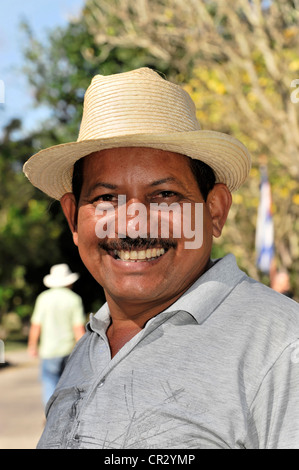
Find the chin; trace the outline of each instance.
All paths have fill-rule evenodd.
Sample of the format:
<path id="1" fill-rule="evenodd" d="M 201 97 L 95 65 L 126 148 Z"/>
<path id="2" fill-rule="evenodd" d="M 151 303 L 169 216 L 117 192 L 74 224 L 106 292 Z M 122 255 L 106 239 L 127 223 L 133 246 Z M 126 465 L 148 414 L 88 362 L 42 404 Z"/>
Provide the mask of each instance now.
<path id="1" fill-rule="evenodd" d="M 135 284 L 128 285 L 124 288 L 120 288 L 119 285 L 113 288 L 104 287 L 105 293 L 111 298 L 119 302 L 130 303 L 138 303 L 142 302 L 146 303 L 149 302 L 156 301 L 159 297 L 160 292 L 159 292 L 153 288 L 149 288 L 149 286 L 136 286 L 136 282 Z"/>

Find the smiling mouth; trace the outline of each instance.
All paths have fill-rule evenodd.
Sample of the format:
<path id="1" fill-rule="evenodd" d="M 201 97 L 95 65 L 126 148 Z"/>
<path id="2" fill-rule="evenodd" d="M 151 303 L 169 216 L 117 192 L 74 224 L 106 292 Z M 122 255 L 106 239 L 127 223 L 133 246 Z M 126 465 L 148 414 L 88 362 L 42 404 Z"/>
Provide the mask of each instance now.
<path id="1" fill-rule="evenodd" d="M 112 257 L 117 260 L 131 262 L 147 262 L 155 260 L 167 253 L 170 248 L 176 248 L 177 244 L 176 240 L 166 239 L 146 239 L 139 237 L 132 239 L 128 237 L 124 239 L 110 240 L 103 240 L 98 244 L 102 248 Z"/>
<path id="2" fill-rule="evenodd" d="M 149 248 L 145 250 L 130 250 L 132 251 L 124 250 L 114 250 L 112 256 L 116 259 L 124 261 L 129 261 L 136 262 L 141 261 L 141 262 L 154 260 L 154 259 L 158 258 L 163 255 L 167 251 L 169 251 L 162 248 Z"/>

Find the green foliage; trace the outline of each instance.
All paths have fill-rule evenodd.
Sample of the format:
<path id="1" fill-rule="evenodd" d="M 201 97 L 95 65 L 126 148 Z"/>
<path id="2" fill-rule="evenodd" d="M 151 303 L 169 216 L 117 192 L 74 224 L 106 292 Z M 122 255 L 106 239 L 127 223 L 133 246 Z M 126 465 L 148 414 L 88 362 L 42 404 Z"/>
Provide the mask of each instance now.
<path id="1" fill-rule="evenodd" d="M 240 8 L 237 12 L 233 1 L 216 2 L 169 0 L 88 0 L 79 18 L 65 27 L 53 30 L 44 43 L 37 41 L 30 29 L 30 24 L 23 24 L 24 40 L 25 73 L 34 91 L 36 105 L 46 105 L 51 111 L 51 117 L 26 137 L 16 138 L 16 133 L 21 127 L 20 120 L 13 120 L 6 128 L 1 142 L 0 161 L 0 315 L 12 311 L 24 317 L 31 313 L 36 296 L 44 288 L 42 280 L 53 263 L 67 262 L 73 271 L 81 272 L 80 280 L 75 284 L 75 290 L 82 295 L 87 310 L 96 310 L 103 301 L 103 292 L 84 267 L 73 244 L 71 235 L 58 203 L 51 201 L 27 181 L 22 172 L 22 163 L 41 148 L 76 140 L 81 117 L 84 92 L 95 74 L 109 74 L 122 72 L 143 66 L 153 67 L 172 80 L 182 84 L 192 96 L 197 106 L 199 119 L 204 127 L 232 133 L 249 146 L 255 160 L 249 182 L 235 195 L 227 226 L 221 239 L 216 241 L 212 255 L 217 258 L 232 250 L 242 267 L 253 277 L 259 277 L 254 264 L 254 242 L 259 182 L 258 164 L 261 153 L 268 156 L 273 194 L 277 252 L 280 258 L 279 262 L 290 270 L 293 284 L 298 290 L 299 253 L 298 248 L 299 193 L 298 188 L 298 150 L 296 128 L 298 112 L 290 102 L 290 83 L 299 73 L 297 12 L 291 2 L 272 2 L 271 9 L 264 13 L 259 12 L 259 1 L 254 2 L 257 14 L 250 7 L 251 2 L 240 0 Z"/>
<path id="2" fill-rule="evenodd" d="M 40 269 L 48 263 L 50 259 L 59 258 L 56 245 L 62 230 L 57 220 L 52 220 L 49 210 L 49 201 L 40 193 L 34 190 L 22 173 L 22 164 L 32 152 L 33 146 L 33 136 L 15 141 L 11 138 L 13 131 L 20 128 L 20 122 L 13 121 L 6 128 L 1 146 L 0 163 L 0 260 L 0 315 L 13 310 L 23 316 L 28 315 L 32 307 L 32 300 L 40 285 L 30 285 L 25 281 L 28 270 Z"/>
<path id="3" fill-rule="evenodd" d="M 94 75 L 98 74 L 107 75 L 126 71 L 143 66 L 158 65 L 146 49 L 135 47 L 119 47 L 107 48 L 97 45 L 94 37 L 88 29 L 87 22 L 90 12 L 87 8 L 81 20 L 70 24 L 65 28 L 56 28 L 49 36 L 46 44 L 39 43 L 33 36 L 27 23 L 22 25 L 23 30 L 26 37 L 24 54 L 27 61 L 24 71 L 34 90 L 36 103 L 46 105 L 52 110 L 53 120 L 49 131 L 44 135 L 43 142 L 47 146 L 57 143 L 75 140 L 78 134 L 78 130 L 82 114 L 82 105 L 85 91 Z M 158 63 L 162 73 L 168 70 L 163 63 Z M 114 34 L 116 26 L 111 26 L 110 33 Z M 46 143 L 45 136 L 50 137 Z"/>
<path id="4" fill-rule="evenodd" d="M 65 28 L 58 28 L 51 32 L 46 43 L 40 43 L 33 35 L 28 24 L 22 24 L 25 40 L 24 54 L 26 61 L 24 71 L 34 91 L 36 104 L 46 105 L 53 111 L 49 121 L 41 123 L 40 128 L 25 138 L 14 139 L 15 132 L 21 129 L 21 122 L 15 119 L 6 127 L 1 144 L 0 164 L 0 316 L 7 312 L 13 311 L 24 317 L 31 314 L 37 294 L 44 289 L 42 280 L 52 264 L 63 262 L 67 262 L 73 271 L 79 271 L 82 275 L 73 288 L 83 297 L 86 310 L 95 310 L 103 303 L 104 299 L 102 291 L 83 265 L 73 244 L 70 232 L 58 203 L 51 201 L 27 181 L 22 171 L 23 163 L 33 154 L 43 148 L 69 141 L 76 140 L 81 117 L 84 93 L 92 78 L 96 73 L 110 74 L 149 64 L 148 55 L 142 48 L 138 51 L 133 48 L 116 48 L 109 52 L 109 57 L 105 57 L 106 53 L 104 49 L 97 46 L 88 30 L 83 16 L 80 21 L 71 23 Z"/>

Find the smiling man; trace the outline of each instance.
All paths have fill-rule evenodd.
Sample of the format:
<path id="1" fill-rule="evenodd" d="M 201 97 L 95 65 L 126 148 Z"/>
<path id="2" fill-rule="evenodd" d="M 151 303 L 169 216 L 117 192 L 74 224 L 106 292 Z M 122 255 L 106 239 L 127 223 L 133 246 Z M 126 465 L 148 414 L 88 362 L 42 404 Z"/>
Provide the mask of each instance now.
<path id="1" fill-rule="evenodd" d="M 172 304 L 206 271 L 210 261 L 210 255 L 213 235 L 219 236 L 231 203 L 231 196 L 226 186 L 219 183 L 210 192 L 205 203 L 189 163 L 189 158 L 180 154 L 148 148 L 128 147 L 100 151 L 85 157 L 83 164 L 83 182 L 78 204 L 73 193 L 67 193 L 61 198 L 61 203 L 73 234 L 75 244 L 78 246 L 80 255 L 87 268 L 104 289 L 113 320 L 107 331 L 112 357 L 128 338 L 144 327 L 148 320 Z M 203 203 L 205 224 L 197 229 L 203 231 L 203 245 L 198 249 L 185 249 L 185 236 L 174 239 L 156 238 L 139 238 L 137 247 L 133 238 L 131 248 L 127 238 L 113 238 L 100 242 L 95 232 L 96 220 L 96 209 L 101 201 L 117 202 L 120 195 L 125 195 L 128 206 L 137 202 L 149 208 L 151 204 L 189 204 L 193 210 L 196 203 Z M 143 232 L 147 234 L 148 224 L 144 223 Z"/>
<path id="2" fill-rule="evenodd" d="M 220 236 L 231 205 L 231 192 L 239 188 L 249 173 L 250 157 L 245 147 L 234 138 L 217 132 L 201 130 L 195 116 L 195 106 L 187 93 L 148 68 L 106 77 L 97 75 L 86 92 L 83 116 L 78 141 L 44 150 L 30 158 L 23 169 L 31 182 L 50 196 L 59 199 L 84 264 L 104 290 L 107 302 L 90 320 L 86 333 L 72 353 L 58 386 L 47 407 L 47 423 L 38 448 L 290 448 L 299 446 L 299 366 L 292 358 L 299 343 L 299 313 L 297 304 L 248 277 L 238 268 L 232 254 L 218 260 L 211 260 L 212 238 Z M 161 227 L 166 220 L 166 236 Z"/>

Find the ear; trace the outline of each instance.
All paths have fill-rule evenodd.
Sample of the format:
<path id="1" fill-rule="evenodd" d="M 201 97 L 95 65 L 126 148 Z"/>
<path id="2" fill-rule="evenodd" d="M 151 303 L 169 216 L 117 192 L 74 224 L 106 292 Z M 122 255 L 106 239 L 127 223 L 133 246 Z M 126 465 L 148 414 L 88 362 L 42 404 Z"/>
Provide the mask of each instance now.
<path id="1" fill-rule="evenodd" d="M 77 225 L 78 209 L 76 201 L 73 193 L 67 193 L 63 195 L 64 196 L 60 199 L 60 203 L 65 216 L 73 236 L 73 240 L 75 245 L 78 246 L 78 238 Z"/>
<path id="2" fill-rule="evenodd" d="M 213 232 L 213 236 L 217 238 L 221 235 L 223 227 L 226 221 L 231 205 L 232 201 L 232 197 L 230 192 L 226 185 L 221 183 L 217 183 L 214 187 L 209 193 L 207 199 L 207 205 L 211 216 L 212 222 Z"/>

